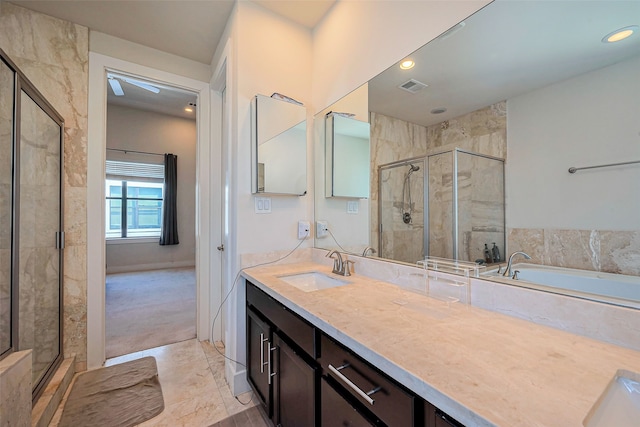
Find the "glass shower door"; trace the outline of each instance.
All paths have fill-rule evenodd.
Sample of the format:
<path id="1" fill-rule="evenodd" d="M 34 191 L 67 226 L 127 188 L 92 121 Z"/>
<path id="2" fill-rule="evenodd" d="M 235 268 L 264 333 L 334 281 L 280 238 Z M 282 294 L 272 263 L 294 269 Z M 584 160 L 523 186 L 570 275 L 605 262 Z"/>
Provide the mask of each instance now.
<path id="1" fill-rule="evenodd" d="M 419 158 L 382 166 L 379 171 L 379 252 L 381 257 L 409 263 L 415 263 L 425 257 L 425 235 L 424 231 L 425 211 L 425 170 L 424 159 Z"/>
<path id="2" fill-rule="evenodd" d="M 13 110 L 15 89 L 15 72 L 8 67 L 4 62 L 0 59 L 0 151 L 2 155 L 0 159 L 0 357 L 9 353 L 15 344 L 13 340 L 14 326 L 12 308 L 11 261 L 12 239 L 11 232 L 13 213 L 12 189 L 13 181 L 12 163 L 13 159 Z"/>
<path id="3" fill-rule="evenodd" d="M 52 118 L 47 106 L 41 101 L 37 102 L 23 89 L 20 93 L 20 119 L 18 148 L 19 178 L 19 221 L 18 227 L 19 245 L 18 269 L 19 297 L 19 350 L 32 349 L 34 395 L 38 395 L 40 385 L 44 384 L 61 358 L 61 318 L 62 296 L 60 233 L 62 229 L 61 213 L 62 139 L 60 123 Z"/>

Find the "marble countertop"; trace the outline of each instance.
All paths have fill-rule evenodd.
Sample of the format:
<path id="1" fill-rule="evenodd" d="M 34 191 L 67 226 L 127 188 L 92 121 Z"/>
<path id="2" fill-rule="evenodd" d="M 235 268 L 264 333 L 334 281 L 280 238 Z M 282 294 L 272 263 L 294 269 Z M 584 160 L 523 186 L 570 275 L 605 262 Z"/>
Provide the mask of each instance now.
<path id="1" fill-rule="evenodd" d="M 640 373 L 640 352 L 631 350 L 493 312 L 458 303 L 447 303 L 403 289 L 397 286 L 356 274 L 347 278 L 351 284 L 307 293 L 287 284 L 276 276 L 310 271 L 331 272 L 329 267 L 312 262 L 252 268 L 243 271 L 243 276 L 290 309 L 347 346 L 399 382 L 467 426 L 580 426 L 592 406 L 620 368 Z"/>

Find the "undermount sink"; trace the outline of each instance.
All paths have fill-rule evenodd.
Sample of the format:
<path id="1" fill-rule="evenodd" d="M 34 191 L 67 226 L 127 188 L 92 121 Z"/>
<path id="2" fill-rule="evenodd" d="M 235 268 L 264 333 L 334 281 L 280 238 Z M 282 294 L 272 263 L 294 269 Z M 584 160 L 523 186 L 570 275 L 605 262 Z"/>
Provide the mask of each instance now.
<path id="1" fill-rule="evenodd" d="M 306 272 L 302 273 L 299 273 L 287 275 L 281 275 L 277 277 L 287 283 L 305 292 L 310 292 L 345 285 L 351 283 L 349 281 L 318 272 Z"/>
<path id="2" fill-rule="evenodd" d="M 618 370 L 616 374 L 600 397 L 595 403 L 582 424 L 586 427 L 614 426 L 619 427 L 637 427 L 640 419 L 640 374 L 624 370 Z"/>

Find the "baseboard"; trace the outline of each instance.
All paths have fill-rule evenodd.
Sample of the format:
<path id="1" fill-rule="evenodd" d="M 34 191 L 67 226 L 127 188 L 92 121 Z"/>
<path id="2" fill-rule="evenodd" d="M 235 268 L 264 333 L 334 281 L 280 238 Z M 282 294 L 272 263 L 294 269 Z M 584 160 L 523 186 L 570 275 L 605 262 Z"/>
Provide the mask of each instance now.
<path id="1" fill-rule="evenodd" d="M 174 262 L 167 262 L 147 264 L 141 264 L 126 266 L 118 266 L 106 267 L 106 274 L 133 272 L 142 271 L 157 270 L 174 268 L 178 268 L 195 267 L 195 261 L 176 261 Z"/>
<path id="2" fill-rule="evenodd" d="M 244 368 L 238 371 L 235 370 L 236 364 L 226 360 L 225 365 L 225 374 L 227 382 L 231 390 L 232 395 L 237 396 L 243 393 L 250 391 L 250 386 L 246 378 L 247 372 Z"/>

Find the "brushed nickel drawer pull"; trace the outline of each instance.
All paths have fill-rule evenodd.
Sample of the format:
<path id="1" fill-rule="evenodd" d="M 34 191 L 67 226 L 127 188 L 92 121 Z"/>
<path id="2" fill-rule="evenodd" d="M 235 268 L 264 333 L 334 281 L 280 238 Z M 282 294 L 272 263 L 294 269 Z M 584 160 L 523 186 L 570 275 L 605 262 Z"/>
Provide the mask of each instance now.
<path id="1" fill-rule="evenodd" d="M 368 393 L 363 391 L 344 375 L 339 371 L 345 368 L 350 366 L 348 363 L 337 368 L 336 368 L 329 363 L 328 367 L 334 374 L 354 391 L 364 399 L 371 405 L 374 405 L 375 400 L 370 397 L 370 394 L 373 394 L 381 389 L 381 387 L 377 387 Z"/>

